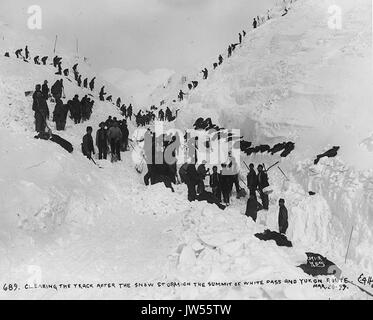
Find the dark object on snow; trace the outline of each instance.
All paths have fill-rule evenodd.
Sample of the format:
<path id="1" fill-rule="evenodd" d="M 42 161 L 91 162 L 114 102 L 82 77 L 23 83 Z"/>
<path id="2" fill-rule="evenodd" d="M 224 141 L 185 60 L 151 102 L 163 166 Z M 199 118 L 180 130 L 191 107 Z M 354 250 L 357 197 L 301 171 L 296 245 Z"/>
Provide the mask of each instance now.
<path id="1" fill-rule="evenodd" d="M 280 233 L 268 230 L 265 230 L 265 232 L 256 234 L 254 235 L 259 239 L 265 241 L 274 240 L 278 246 L 281 246 L 292 247 L 292 245 L 291 241 L 289 241 L 285 235 L 280 234 Z"/>
<path id="2" fill-rule="evenodd" d="M 58 144 L 70 153 L 74 152 L 73 151 L 73 147 L 71 143 L 57 135 L 53 134 L 49 134 L 48 132 L 42 132 L 37 135 L 33 138 L 38 139 L 49 140 Z"/>
<path id="3" fill-rule="evenodd" d="M 215 197 L 213 193 L 205 191 L 203 191 L 198 195 L 196 196 L 196 200 L 199 201 L 206 201 L 211 204 L 216 204 L 221 210 L 225 210 L 226 206 L 222 205 L 219 200 Z"/>
<path id="4" fill-rule="evenodd" d="M 309 195 L 312 196 L 316 195 L 316 193 L 312 191 L 309 191 Z"/>
<path id="5" fill-rule="evenodd" d="M 327 276 L 330 275 L 334 275 L 340 271 L 340 270 L 334 263 L 330 261 L 326 258 L 319 254 L 307 252 L 306 254 L 307 256 L 307 262 L 308 263 L 297 266 L 299 267 L 307 274 L 315 277 L 318 276 L 323 275 Z"/>
<path id="6" fill-rule="evenodd" d="M 317 165 L 321 158 L 326 157 L 330 158 L 335 157 L 336 157 L 340 148 L 339 146 L 334 146 L 333 148 L 329 150 L 324 153 L 317 156 L 317 159 L 314 160 L 314 164 Z"/>

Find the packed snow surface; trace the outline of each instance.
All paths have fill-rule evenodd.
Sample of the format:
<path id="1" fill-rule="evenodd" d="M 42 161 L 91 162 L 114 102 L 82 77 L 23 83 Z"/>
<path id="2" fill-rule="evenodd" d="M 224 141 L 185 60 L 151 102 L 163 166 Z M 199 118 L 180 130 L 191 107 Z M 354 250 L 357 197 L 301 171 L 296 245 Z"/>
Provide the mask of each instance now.
<path id="1" fill-rule="evenodd" d="M 342 286 L 343 280 L 333 289 L 314 288 L 314 282 L 330 283 L 335 277 L 312 279 L 296 266 L 306 262 L 306 251 L 324 255 L 342 269 L 342 276 L 357 284 L 361 274 L 373 275 L 373 203 L 372 144 L 371 71 L 371 2 L 367 0 L 298 0 L 292 4 L 288 14 L 282 18 L 278 6 L 273 12 L 273 19 L 247 34 L 241 47 L 237 47 L 234 55 L 215 71 L 191 93 L 186 101 L 173 105 L 181 110 L 176 123 L 167 126 L 179 129 L 189 129 L 198 117 L 211 117 L 213 122 L 228 128 L 240 129 L 246 140 L 256 144 L 295 141 L 296 150 L 279 164 L 290 179 L 286 179 L 276 167 L 268 172 L 272 191 L 269 212 L 259 211 L 257 224 L 244 215 L 246 199 L 237 200 L 233 193 L 232 205 L 224 211 L 206 203 L 186 201 L 186 185 L 176 185 L 174 194 L 161 184 L 150 187 L 143 186 L 143 175 L 137 174 L 131 153 L 127 152 L 119 164 L 96 160 L 102 168 L 96 166 L 81 155 L 80 144 L 87 125 L 95 128 L 110 115 L 120 117 L 118 110 L 110 103 L 96 101 L 91 119 L 83 124 L 76 125 L 69 119 L 65 131 L 57 133 L 73 144 L 75 151 L 71 155 L 54 143 L 34 139 L 32 99 L 24 94 L 46 78 L 51 85 L 57 78 L 51 66 L 39 66 L 3 56 L 3 52 L 26 46 L 27 41 L 5 24 L 0 24 L 1 31 L 7 35 L 1 47 L 0 76 L 0 283 L 9 289 L 9 284 L 17 284 L 21 290 L 0 290 L 0 298 L 55 299 L 59 298 L 222 299 L 365 299 L 370 297 L 353 285 Z M 288 238 L 294 243 L 292 248 L 278 247 L 274 241 L 262 242 L 253 235 L 268 229 L 277 231 L 278 198 L 284 198 L 289 212 Z M 168 85 L 162 85 L 149 96 L 149 101 L 174 100 L 181 84 L 171 78 Z M 343 9 L 342 30 L 328 29 L 329 6 L 337 4 Z M 335 144 L 342 147 L 337 158 L 322 159 L 318 165 L 312 164 L 315 157 Z M 280 157 L 263 154 L 240 158 L 246 162 L 274 164 Z M 79 61 L 82 73 L 92 78 L 95 73 L 91 67 L 78 58 L 61 53 L 70 66 Z M 65 80 L 65 94 L 69 98 L 76 94 L 81 97 L 89 92 Z M 42 39 L 34 39 L 38 45 L 30 46 L 31 53 L 50 54 Z M 114 96 L 117 91 L 102 79 L 97 79 L 96 89 L 105 83 Z M 352 226 L 353 230 L 346 263 L 345 257 Z M 245 167 L 241 166 L 240 176 L 245 180 Z M 368 292 L 370 286 L 359 284 Z M 317 193 L 310 197 L 309 190 Z"/>

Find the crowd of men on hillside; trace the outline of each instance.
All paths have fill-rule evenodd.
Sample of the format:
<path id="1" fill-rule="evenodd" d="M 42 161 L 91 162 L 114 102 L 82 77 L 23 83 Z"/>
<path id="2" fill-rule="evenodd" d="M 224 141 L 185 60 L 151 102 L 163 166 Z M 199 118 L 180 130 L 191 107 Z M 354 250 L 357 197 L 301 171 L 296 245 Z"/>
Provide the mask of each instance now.
<path id="1" fill-rule="evenodd" d="M 93 128 L 89 126 L 86 130 L 86 135 L 84 135 L 82 143 L 82 152 L 88 159 L 93 160 L 92 156 L 96 153 L 95 144 L 98 152 L 98 160 L 106 160 L 110 150 L 112 162 L 121 161 L 121 152 L 128 151 L 129 136 L 129 132 L 126 119 L 118 120 L 115 116 L 113 119 L 110 115 L 106 121 L 99 124 L 99 129 L 96 131 L 95 142 L 92 135 L 93 131 Z"/>
<path id="2" fill-rule="evenodd" d="M 185 155 L 190 161 L 186 162 L 177 170 L 176 154 L 180 151 L 181 141 L 182 137 L 177 134 L 161 135 L 158 136 L 149 129 L 145 132 L 144 141 L 144 159 L 147 166 L 147 172 L 144 177 L 144 181 L 145 185 L 153 185 L 159 183 L 164 183 L 164 185 L 174 191 L 173 184 L 184 183 L 187 187 L 189 201 L 205 201 L 214 204 L 223 209 L 230 205 L 234 187 L 237 200 L 246 196 L 246 192 L 240 185 L 238 163 L 230 151 L 228 155 L 227 161 L 221 164 L 221 168 L 219 171 L 217 166 L 212 166 L 212 172 L 206 167 L 208 162 L 204 161 L 196 167 L 197 156 L 194 138 L 189 141 L 184 140 Z M 257 214 L 260 210 L 269 211 L 269 198 L 270 186 L 267 172 L 263 164 L 258 165 L 256 173 L 254 164 L 250 164 L 246 185 L 249 193 L 245 212 L 246 216 L 252 218 L 255 222 L 257 219 Z M 287 210 L 285 206 L 285 202 L 282 198 L 279 203 L 280 207 L 279 220 L 279 227 L 280 233 L 286 234 L 288 223 Z M 208 177 L 208 184 L 206 187 L 205 182 Z M 212 191 L 207 191 L 208 187 Z"/>
<path id="3" fill-rule="evenodd" d="M 33 101 L 32 108 L 34 112 L 35 122 L 35 131 L 39 133 L 45 131 L 47 124 L 47 120 L 50 120 L 50 113 L 48 105 L 48 101 L 55 104 L 51 120 L 56 123 L 56 127 L 57 131 L 65 130 L 66 123 L 68 114 L 70 113 L 70 117 L 74 122 L 76 124 L 89 120 L 91 116 L 94 103 L 87 94 L 80 100 L 78 95 L 76 95 L 70 100 L 64 103 L 63 99 L 66 98 L 64 94 L 63 79 L 58 80 L 49 88 L 47 79 L 44 81 L 43 85 L 38 84 L 35 86 L 35 90 L 33 94 Z"/>

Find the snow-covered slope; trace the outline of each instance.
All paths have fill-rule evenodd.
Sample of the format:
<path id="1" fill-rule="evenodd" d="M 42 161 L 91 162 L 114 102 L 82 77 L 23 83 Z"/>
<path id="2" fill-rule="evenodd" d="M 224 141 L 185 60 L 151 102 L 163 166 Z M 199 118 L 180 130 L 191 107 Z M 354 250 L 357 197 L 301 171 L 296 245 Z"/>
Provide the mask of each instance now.
<path id="1" fill-rule="evenodd" d="M 371 2 L 363 0 L 357 1 L 324 1 L 311 0 L 293 2 L 287 16 L 274 18 L 248 34 L 242 46 L 216 70 L 211 72 L 208 81 L 200 81 L 200 86 L 190 93 L 188 100 L 180 104 L 181 112 L 176 124 L 180 128 L 191 127 L 198 116 L 211 117 L 213 122 L 226 128 L 239 129 L 246 140 L 259 144 L 273 144 L 291 140 L 296 144 L 295 150 L 286 160 L 275 156 L 241 157 L 246 162 L 264 162 L 269 164 L 281 160 L 281 166 L 290 178 L 290 193 L 287 186 L 279 192 L 292 204 L 293 236 L 307 243 L 315 241 L 332 244 L 335 236 L 340 238 L 340 245 L 346 249 L 352 226 L 354 230 L 351 245 L 351 255 L 363 266 L 372 268 L 372 257 L 366 253 L 367 248 L 373 249 L 372 231 L 373 227 L 372 185 L 373 181 L 371 141 L 373 111 L 371 107 L 372 97 L 372 57 Z M 342 15 L 342 30 L 329 29 L 328 23 L 332 14 L 328 8 L 333 5 L 340 6 Z M 312 164 L 315 156 L 335 145 L 342 146 L 336 159 L 324 159 L 316 166 Z M 281 183 L 281 173 L 271 171 L 270 176 L 272 183 Z M 308 191 L 316 191 L 317 197 L 308 197 Z"/>
<path id="2" fill-rule="evenodd" d="M 182 111 L 174 126 L 183 129 L 189 128 L 198 117 L 212 117 L 213 121 L 228 128 L 240 128 L 248 141 L 264 143 L 294 139 L 297 149 L 280 164 L 291 180 L 286 182 L 278 170 L 270 170 L 270 181 L 274 189 L 269 212 L 259 212 L 257 225 L 244 216 L 246 200 L 233 199 L 231 207 L 224 212 L 206 203 L 189 203 L 186 199 L 186 185 L 177 185 L 174 194 L 161 185 L 145 188 L 141 176 L 136 173 L 130 152 L 125 154 L 122 163 L 113 164 L 101 161 L 102 170 L 83 157 L 80 152 L 80 142 L 87 125 L 96 126 L 109 115 L 120 116 L 113 104 L 96 102 L 91 120 L 76 126 L 69 119 L 66 131 L 58 133 L 74 145 L 74 154 L 68 154 L 56 144 L 34 139 L 31 99 L 23 94 L 45 79 L 55 81 L 54 68 L 27 64 L 12 58 L 0 57 L 0 252 L 0 282 L 24 284 L 115 283 L 116 289 L 38 289 L 13 292 L 0 291 L 0 298 L 190 298 L 281 299 L 290 298 L 359 299 L 368 297 L 353 286 L 346 291 L 313 289 L 311 282 L 307 285 L 270 284 L 234 287 L 172 287 L 135 288 L 134 282 L 162 282 L 227 281 L 238 282 L 277 279 L 304 279 L 309 278 L 297 266 L 306 260 L 305 252 L 316 252 L 328 256 L 354 283 L 362 271 L 372 274 L 372 173 L 357 171 L 365 165 L 353 156 L 356 150 L 361 158 L 369 157 L 371 133 L 367 128 L 368 76 L 357 72 L 362 69 L 369 70 L 369 1 L 333 0 L 344 9 L 344 29 L 337 31 L 327 30 L 328 1 L 298 0 L 286 17 L 275 19 L 248 34 L 242 47 L 236 49 L 236 54 L 197 88 L 181 106 Z M 277 230 L 278 198 L 285 198 L 289 212 L 289 239 L 293 242 L 294 248 L 279 248 L 272 242 L 259 241 L 253 234 L 268 229 Z M 329 144 L 340 144 L 342 152 L 339 158 L 320 161 L 318 166 L 311 165 L 312 158 Z M 150 99 L 176 98 L 179 80 L 176 76 L 169 87 L 158 89 Z M 11 36 L 7 42 L 21 48 L 26 44 L 20 35 L 1 25 Z M 75 86 L 73 82 L 65 81 L 66 97 L 85 94 L 84 90 Z M 272 163 L 278 159 L 264 154 L 242 159 L 256 163 Z M 351 225 L 355 226 L 347 264 L 344 260 Z M 93 76 L 94 70 L 82 62 L 82 73 Z M 354 129 L 349 137 L 341 130 L 348 124 Z M 131 283 L 131 289 L 119 289 L 118 283 Z M 311 189 L 318 193 L 313 198 L 307 194 Z M 350 108 L 354 99 L 357 104 Z"/>
<path id="3" fill-rule="evenodd" d="M 147 104 L 149 95 L 160 85 L 164 85 L 174 73 L 173 71 L 165 69 L 160 69 L 154 70 L 148 73 L 144 73 L 139 70 L 132 70 L 128 71 L 121 69 L 112 68 L 104 71 L 102 74 L 103 79 L 104 79 L 110 83 L 123 93 L 123 96 L 129 97 L 125 100 L 134 105 L 144 106 L 146 108 L 151 106 Z"/>

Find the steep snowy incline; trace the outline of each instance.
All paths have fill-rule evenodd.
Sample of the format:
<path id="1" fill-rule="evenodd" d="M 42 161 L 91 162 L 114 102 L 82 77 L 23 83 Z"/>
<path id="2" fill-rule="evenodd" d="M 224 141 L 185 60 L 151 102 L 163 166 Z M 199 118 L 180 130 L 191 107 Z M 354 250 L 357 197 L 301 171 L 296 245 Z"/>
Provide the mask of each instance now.
<path id="1" fill-rule="evenodd" d="M 337 244 L 346 249 L 352 227 L 353 231 L 350 252 L 350 256 L 362 269 L 373 270 L 373 257 L 365 253 L 373 250 L 373 189 L 373 156 L 371 145 L 373 111 L 371 107 L 372 97 L 372 56 L 371 1 L 364 0 L 354 1 L 349 0 L 327 1 L 308 0 L 293 2 L 288 14 L 269 21 L 247 35 L 242 46 L 216 70 L 180 105 L 182 109 L 175 125 L 179 128 L 190 128 L 198 117 L 211 117 L 212 121 L 222 127 L 240 130 L 245 139 L 256 145 L 281 143 L 285 141 L 295 141 L 295 150 L 285 160 L 276 155 L 241 156 L 247 162 L 272 164 L 279 160 L 294 187 L 290 187 L 281 182 L 281 173 L 273 169 L 270 173 L 271 182 L 280 192 L 272 197 L 273 201 L 284 195 L 291 208 L 291 219 L 297 221 L 293 235 L 305 244 L 315 242 L 333 247 Z M 330 6 L 339 5 L 342 15 L 342 30 L 329 29 L 328 24 L 331 18 Z M 335 145 L 342 147 L 336 159 L 322 159 L 318 165 L 312 164 L 316 156 Z M 308 191 L 316 191 L 317 197 L 309 198 Z M 317 214 L 308 209 L 313 206 L 318 207 Z M 298 196 L 304 199 L 298 202 Z"/>
<path id="2" fill-rule="evenodd" d="M 192 93 L 188 104 L 183 111 L 180 126 L 192 126 L 196 113 L 210 115 L 214 123 L 230 128 L 239 128 L 247 139 L 256 143 L 272 143 L 281 139 L 292 139 L 296 141 L 299 157 L 313 157 L 329 144 L 343 146 L 340 153 L 346 163 L 362 169 L 370 168 L 373 160 L 373 153 L 364 148 L 363 144 L 372 134 L 370 120 L 373 112 L 370 106 L 372 99 L 371 87 L 372 83 L 371 26 L 371 2 L 366 0 L 352 1 L 345 0 L 333 1 L 313 1 L 296 1 L 286 16 L 271 20 L 248 34 L 242 47 L 238 48 L 231 59 L 226 59 L 221 67 L 211 73 L 210 78 L 203 86 Z M 327 25 L 332 15 L 327 12 L 331 5 L 339 5 L 342 11 L 342 30 L 332 30 Z"/>

